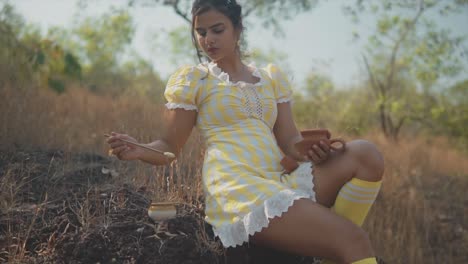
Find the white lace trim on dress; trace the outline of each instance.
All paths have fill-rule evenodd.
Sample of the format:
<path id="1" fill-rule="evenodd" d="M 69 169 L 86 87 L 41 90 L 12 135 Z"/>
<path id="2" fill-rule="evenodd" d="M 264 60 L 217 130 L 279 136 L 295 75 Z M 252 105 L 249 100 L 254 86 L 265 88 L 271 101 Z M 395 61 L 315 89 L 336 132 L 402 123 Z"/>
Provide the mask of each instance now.
<path id="1" fill-rule="evenodd" d="M 240 220 L 232 224 L 224 225 L 218 228 L 213 228 L 214 234 L 219 237 L 224 247 L 235 247 L 248 241 L 250 236 L 268 226 L 270 219 L 280 216 L 290 208 L 296 200 L 303 198 L 309 198 L 315 201 L 315 194 L 313 190 L 312 173 L 311 163 L 304 163 L 292 173 L 297 177 L 298 190 L 285 189 L 274 196 L 264 201 L 262 205 L 254 209 Z"/>
<path id="2" fill-rule="evenodd" d="M 166 108 L 171 109 L 182 108 L 186 110 L 194 110 L 198 111 L 198 110 L 197 106 L 189 104 L 177 103 L 167 103 L 165 104 Z"/>
<path id="3" fill-rule="evenodd" d="M 292 102 L 293 101 L 291 97 L 286 97 L 288 98 L 284 98 L 277 100 L 277 103 L 281 103 Z"/>
<path id="4" fill-rule="evenodd" d="M 291 176 L 295 176 L 297 185 L 299 190 L 309 193 L 311 193 L 311 197 L 310 197 L 314 202 L 315 200 L 315 193 L 313 190 L 314 186 L 313 179 L 313 164 L 310 162 L 302 162 L 304 163 L 300 163 L 299 167 L 289 175 Z"/>
<path id="5" fill-rule="evenodd" d="M 252 72 L 252 76 L 259 78 L 258 82 L 253 84 L 242 81 L 237 81 L 239 82 L 234 83 L 230 81 L 230 76 L 220 68 L 218 67 L 217 63 L 213 62 L 209 62 L 206 66 L 207 66 L 211 74 L 217 78 L 221 80 L 227 84 L 233 86 L 238 86 L 242 84 L 256 87 L 257 86 L 262 86 L 264 82 L 261 74 L 259 70 L 252 61 L 248 66 L 249 67 L 255 70 Z"/>

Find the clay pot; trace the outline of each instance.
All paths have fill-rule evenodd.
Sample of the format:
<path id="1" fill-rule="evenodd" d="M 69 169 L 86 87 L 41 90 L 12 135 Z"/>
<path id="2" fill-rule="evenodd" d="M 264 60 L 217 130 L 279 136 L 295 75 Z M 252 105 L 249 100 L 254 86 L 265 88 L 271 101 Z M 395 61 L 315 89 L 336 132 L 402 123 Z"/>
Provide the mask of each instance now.
<path id="1" fill-rule="evenodd" d="M 148 210 L 148 216 L 155 221 L 161 221 L 170 219 L 176 217 L 177 213 L 176 203 L 172 202 L 154 202 L 156 203 L 151 203 L 151 205 L 149 209 Z"/>
<path id="2" fill-rule="evenodd" d="M 305 156 L 308 150 L 310 150 L 314 144 L 319 144 L 320 140 L 327 144 L 332 150 L 337 151 L 344 151 L 346 144 L 344 140 L 340 139 L 331 139 L 331 133 L 326 129 L 308 129 L 300 131 L 303 138 L 303 140 L 295 144 L 295 147 L 300 154 Z M 288 156 L 284 156 L 280 163 L 284 169 L 284 173 L 289 174 L 298 168 L 299 164 L 296 160 Z"/>
<path id="3" fill-rule="evenodd" d="M 337 151 L 344 151 L 345 147 L 345 141 L 341 139 L 337 138 L 335 139 L 331 139 L 331 133 L 326 129 L 308 129 L 300 132 L 303 138 L 303 140 L 295 144 L 295 147 L 301 155 L 306 155 L 307 151 L 311 149 L 313 145 L 317 144 L 317 146 L 321 140 L 328 145 L 332 150 Z"/>

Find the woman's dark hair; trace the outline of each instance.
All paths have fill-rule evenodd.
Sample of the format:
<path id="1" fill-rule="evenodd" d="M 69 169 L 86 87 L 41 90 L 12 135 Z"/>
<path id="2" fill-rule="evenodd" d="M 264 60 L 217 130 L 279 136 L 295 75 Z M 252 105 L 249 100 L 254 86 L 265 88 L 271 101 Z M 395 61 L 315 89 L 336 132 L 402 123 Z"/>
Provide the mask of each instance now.
<path id="1" fill-rule="evenodd" d="M 197 55 L 201 63 L 202 61 L 202 52 L 199 47 L 195 33 L 194 25 L 196 16 L 201 15 L 201 14 L 210 10 L 215 10 L 223 14 L 230 19 L 235 29 L 239 29 L 242 33 L 245 29 L 242 22 L 242 7 L 234 0 L 195 0 L 192 5 L 192 11 L 191 9 L 192 19 L 192 26 L 191 31 L 192 37 L 192 41 L 196 49 Z M 245 44 L 241 33 L 241 45 Z M 240 47 L 239 48 L 239 52 L 241 52 Z"/>

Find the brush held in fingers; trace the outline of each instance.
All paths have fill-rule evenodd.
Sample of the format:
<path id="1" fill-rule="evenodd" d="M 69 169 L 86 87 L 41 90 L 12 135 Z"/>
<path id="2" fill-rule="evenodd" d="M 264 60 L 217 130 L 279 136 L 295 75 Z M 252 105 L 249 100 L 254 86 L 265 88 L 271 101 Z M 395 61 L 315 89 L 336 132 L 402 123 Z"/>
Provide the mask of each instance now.
<path id="1" fill-rule="evenodd" d="M 163 151 L 152 148 L 145 145 L 134 142 L 127 140 L 118 138 L 120 139 L 117 140 L 120 140 L 129 144 L 132 145 L 147 149 L 158 153 L 162 154 L 168 158 L 175 158 L 175 155 L 171 152 L 163 152 Z M 108 134 L 104 134 L 105 137 L 110 137 L 110 135 Z"/>

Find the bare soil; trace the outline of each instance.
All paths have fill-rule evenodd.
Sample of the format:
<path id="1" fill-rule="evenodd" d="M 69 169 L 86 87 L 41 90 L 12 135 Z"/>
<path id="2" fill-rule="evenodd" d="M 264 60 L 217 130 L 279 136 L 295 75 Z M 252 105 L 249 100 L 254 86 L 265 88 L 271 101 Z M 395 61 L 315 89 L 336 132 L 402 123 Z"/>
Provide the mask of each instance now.
<path id="1" fill-rule="evenodd" d="M 0 146 L 0 263 L 122 263 L 209 264 L 214 263 L 256 264 L 269 263 L 305 264 L 320 263 L 319 259 L 300 257 L 248 244 L 227 251 L 213 235 L 210 227 L 204 220 L 202 205 L 184 205 L 179 208 L 179 216 L 164 223 L 155 223 L 147 215 L 151 195 L 145 188 L 121 183 L 109 171 L 115 164 L 113 158 L 91 153 L 66 153 L 60 150 L 27 149 L 21 148 L 4 150 Z M 427 231 L 427 258 L 443 261 L 449 255 L 461 263 L 467 263 L 468 255 L 465 249 L 468 245 L 468 195 L 462 198 L 450 195 L 450 193 L 462 193 L 468 189 L 468 180 L 461 177 L 440 176 L 420 184 L 425 191 L 425 202 L 432 212 L 424 218 L 434 227 Z M 387 199 L 381 198 L 380 204 L 384 206 Z"/>
<path id="2" fill-rule="evenodd" d="M 319 261 L 312 258 L 304 258 L 246 244 L 226 251 L 218 240 L 214 238 L 211 228 L 203 219 L 203 209 L 195 206 L 185 205 L 179 208 L 180 216 L 162 223 L 155 223 L 146 214 L 151 201 L 149 193 L 143 188 L 138 188 L 129 184 L 119 184 L 108 171 L 112 166 L 112 159 L 92 153 L 66 153 L 59 150 L 23 149 L 19 148 L 14 150 L 0 150 L 0 183 L 3 190 L 0 215 L 0 263 L 163 263 L 172 264 L 185 263 L 189 264 L 232 263 L 298 263 L 309 264 Z"/>

